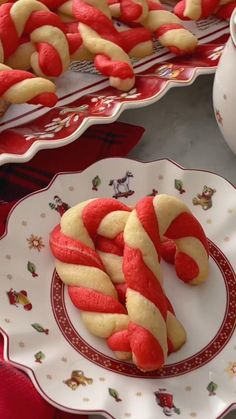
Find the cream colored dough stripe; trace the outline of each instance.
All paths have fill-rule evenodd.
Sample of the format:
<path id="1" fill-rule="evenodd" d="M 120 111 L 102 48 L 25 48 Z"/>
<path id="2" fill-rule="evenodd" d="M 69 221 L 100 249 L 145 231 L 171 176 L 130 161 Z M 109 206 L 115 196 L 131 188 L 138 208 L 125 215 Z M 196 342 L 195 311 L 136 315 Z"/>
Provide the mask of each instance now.
<path id="1" fill-rule="evenodd" d="M 164 194 L 160 194 L 155 197 L 153 201 L 154 208 L 158 222 L 159 227 L 160 235 L 163 236 L 174 219 L 180 215 L 181 213 L 186 212 L 190 213 L 190 211 L 184 203 L 173 196 L 169 196 Z"/>
<path id="2" fill-rule="evenodd" d="M 48 11 L 49 9 L 43 4 L 38 1 L 34 0 L 20 0 L 16 2 L 15 2 L 12 7 L 10 11 L 10 15 L 14 23 L 19 37 L 21 36 L 24 30 L 24 28 L 25 24 L 32 13 L 32 12 L 37 11 Z"/>
<path id="3" fill-rule="evenodd" d="M 69 16 L 73 16 L 72 5 L 73 7 L 73 0 L 69 0 L 63 4 L 57 9 L 58 11 L 59 12 L 64 14 L 65 15 Z"/>
<path id="4" fill-rule="evenodd" d="M 83 223 L 82 219 L 82 215 L 83 209 L 87 206 L 89 202 L 93 201 L 92 199 L 83 202 L 71 208 L 64 213 L 61 219 L 61 227 L 62 233 L 81 242 L 86 245 L 93 249 L 94 249 L 94 244 L 88 232 Z"/>
<path id="5" fill-rule="evenodd" d="M 196 20 L 200 18 L 202 11 L 201 6 L 202 0 L 185 0 L 185 5 L 184 16 L 191 18 L 191 19 Z"/>
<path id="6" fill-rule="evenodd" d="M 127 329 L 129 322 L 129 318 L 127 315 L 123 314 L 98 313 L 92 312 L 83 312 L 82 310 L 81 315 L 82 319 L 85 325 L 91 333 L 97 336 L 104 338 L 108 338 L 116 332 Z"/>
<path id="7" fill-rule="evenodd" d="M 27 79 L 17 83 L 10 87 L 2 96 L 3 99 L 11 103 L 18 104 L 26 102 L 32 99 L 36 96 L 42 93 L 48 92 L 55 92 L 55 85 L 50 81 L 43 78 L 36 77 L 38 78 Z M 2 70 L 2 64 L 0 70 Z M 9 70 L 13 69 L 8 68 Z"/>
<path id="8" fill-rule="evenodd" d="M 129 57 L 119 46 L 111 42 L 100 37 L 100 35 L 85 24 L 79 23 L 79 27 L 80 33 L 83 39 L 84 45 L 94 54 L 103 54 L 108 56 L 114 61 L 120 61 L 129 64 L 132 69 L 132 66 Z"/>
<path id="9" fill-rule="evenodd" d="M 117 284 L 118 283 L 124 283 L 125 281 L 123 272 L 122 267 L 123 261 L 123 257 L 114 254 L 106 253 L 99 251 L 97 251 L 102 261 L 106 271 L 113 283 Z"/>
<path id="10" fill-rule="evenodd" d="M 154 10 L 149 12 L 148 17 L 142 21 L 142 25 L 148 29 L 152 32 L 154 32 L 162 26 L 168 24 L 180 24 L 181 22 L 178 17 L 168 11 L 162 10 Z"/>
<path id="11" fill-rule="evenodd" d="M 104 272 L 97 268 L 93 267 L 71 264 L 64 263 L 56 259 L 56 270 L 59 276 L 63 282 L 67 285 L 75 286 L 79 286 L 92 289 L 101 293 L 105 295 L 111 296 L 117 299 L 117 293 L 108 275 Z"/>
<path id="12" fill-rule="evenodd" d="M 162 282 L 162 274 L 159 262 L 157 253 L 153 243 L 144 229 L 137 216 L 135 208 L 130 214 L 129 221 L 126 225 L 124 232 L 124 239 L 126 244 L 130 247 L 135 249 L 139 249 L 141 251 L 144 262 L 147 266 L 154 274 L 161 284 Z"/>
<path id="13" fill-rule="evenodd" d="M 205 280 L 208 275 L 209 269 L 209 265 L 208 256 L 204 246 L 202 245 L 201 241 L 194 237 L 187 237 L 175 240 L 175 242 L 179 251 L 184 253 L 188 255 L 193 258 L 198 265 L 199 269 L 199 275 L 195 278 L 196 279 L 190 283 L 194 284 L 197 281 L 202 280 L 200 279 Z"/>
<path id="14" fill-rule="evenodd" d="M 157 340 L 161 344 L 165 358 L 167 355 L 167 334 L 166 323 L 162 315 L 157 307 L 149 300 L 139 293 L 129 288 L 127 290 L 127 301 L 126 303 L 129 316 L 131 321 L 143 327 L 149 331 Z"/>
<path id="15" fill-rule="evenodd" d="M 116 237 L 119 233 L 124 231 L 125 226 L 130 214 L 130 212 L 126 211 L 113 211 L 106 215 L 102 220 L 99 226 L 98 230 L 98 234 L 99 234 L 108 238 L 112 239 Z"/>
<path id="16" fill-rule="evenodd" d="M 160 42 L 163 46 L 168 46 L 173 45 L 181 50 L 187 50 L 191 47 L 190 40 L 191 38 L 192 40 L 192 47 L 194 48 L 196 44 L 196 41 L 194 36 L 188 31 L 184 28 L 180 29 L 172 29 L 166 32 L 161 36 L 158 38 Z"/>

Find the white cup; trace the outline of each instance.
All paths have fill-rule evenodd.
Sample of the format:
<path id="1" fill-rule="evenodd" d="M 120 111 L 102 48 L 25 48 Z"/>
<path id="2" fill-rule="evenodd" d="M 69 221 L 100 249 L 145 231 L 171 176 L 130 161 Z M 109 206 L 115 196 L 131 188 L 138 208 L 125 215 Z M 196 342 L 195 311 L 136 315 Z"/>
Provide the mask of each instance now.
<path id="1" fill-rule="evenodd" d="M 219 127 L 226 142 L 233 152 L 236 154 L 236 8 L 231 16 L 230 23 L 230 36 L 226 44 L 219 62 L 215 75 L 213 89 L 213 103 L 216 119 Z"/>

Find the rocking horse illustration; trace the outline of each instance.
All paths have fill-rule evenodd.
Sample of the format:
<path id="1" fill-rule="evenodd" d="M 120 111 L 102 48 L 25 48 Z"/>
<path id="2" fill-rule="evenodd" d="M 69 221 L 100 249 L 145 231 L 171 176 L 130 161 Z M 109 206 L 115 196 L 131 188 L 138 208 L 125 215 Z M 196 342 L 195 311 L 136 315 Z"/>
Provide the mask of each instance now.
<path id="1" fill-rule="evenodd" d="M 126 198 L 134 194 L 134 191 L 130 190 L 129 184 L 130 180 L 130 178 L 133 178 L 133 174 L 129 171 L 126 171 L 125 176 L 122 178 L 118 179 L 114 179 L 110 180 L 109 185 L 109 186 L 113 186 L 114 192 L 113 198 L 117 199 L 120 198 L 124 197 Z"/>

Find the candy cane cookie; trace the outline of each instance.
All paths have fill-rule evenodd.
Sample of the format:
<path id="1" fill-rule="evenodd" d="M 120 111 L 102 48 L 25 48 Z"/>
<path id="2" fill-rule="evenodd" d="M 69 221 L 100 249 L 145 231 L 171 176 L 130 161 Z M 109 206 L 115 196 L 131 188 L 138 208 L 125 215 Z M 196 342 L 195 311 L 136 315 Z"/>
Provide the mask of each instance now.
<path id="1" fill-rule="evenodd" d="M 124 239 L 125 245 L 124 252 L 123 271 L 127 285 L 126 304 L 130 322 L 128 328 L 129 339 L 134 363 L 142 370 L 152 370 L 161 367 L 165 362 L 167 354 L 167 332 L 166 328 L 168 307 L 162 285 L 162 279 L 158 257 L 161 252 L 161 238 L 164 236 L 174 241 L 176 246 L 175 265 L 177 275 L 185 282 L 192 284 L 198 284 L 206 280 L 208 273 L 208 259 L 209 255 L 207 241 L 201 225 L 191 213 L 187 206 L 181 201 L 174 197 L 166 195 L 157 195 L 155 198 L 147 197 L 138 202 L 127 221 L 124 232 Z"/>
<path id="2" fill-rule="evenodd" d="M 172 52 L 177 55 L 192 53 L 195 49 L 197 45 L 197 39 L 190 31 L 185 28 L 182 23 L 176 15 L 165 9 L 163 5 L 159 1 L 155 0 L 147 0 L 149 7 L 149 13 L 147 18 L 142 21 L 142 25 L 151 31 L 158 39 L 161 44 L 166 47 Z"/>
<path id="3" fill-rule="evenodd" d="M 95 243 L 98 235 L 108 234 L 108 236 L 116 234 L 120 227 L 116 222 L 116 212 L 119 212 L 119 223 L 124 224 L 130 211 L 129 207 L 113 199 L 96 199 L 83 202 L 70 209 L 62 216 L 60 225 L 55 228 L 51 234 L 50 239 L 50 246 L 53 254 L 56 259 L 56 269 L 62 281 L 68 285 L 68 291 L 71 299 L 74 305 L 81 310 L 82 319 L 89 331 L 93 334 L 100 337 L 107 338 L 117 331 L 127 329 L 129 321 L 125 307 L 118 301 L 117 292 L 109 276 L 106 272 L 101 259 L 95 250 Z M 114 221 L 112 231 L 107 230 L 107 222 L 110 226 L 112 218 Z"/>
<path id="4" fill-rule="evenodd" d="M 185 20 L 195 20 L 204 19 L 215 13 L 214 12 L 219 4 L 219 0 L 181 0 L 176 4 L 174 8 L 174 12 L 180 19 Z"/>
<path id="5" fill-rule="evenodd" d="M 0 64 L 0 98 L 8 103 L 17 104 L 25 103 L 26 102 L 32 104 L 40 104 L 44 106 L 51 107 L 55 105 L 57 101 L 57 97 L 55 93 L 56 88 L 54 84 L 50 81 L 39 77 L 35 77 L 32 73 L 21 70 L 15 70 L 3 64 Z"/>
<path id="6" fill-rule="evenodd" d="M 109 9 L 110 9 L 112 16 L 121 20 L 124 22 L 132 23 L 136 23 L 140 22 L 147 17 L 148 13 L 148 5 L 146 0 L 108 0 Z"/>
<path id="7" fill-rule="evenodd" d="M 74 0 L 72 9 L 74 15 L 79 22 L 79 30 L 85 46 L 91 53 L 95 55 L 94 64 L 97 69 L 104 75 L 109 77 L 110 85 L 120 90 L 129 91 L 133 86 L 135 81 L 133 68 L 128 55 L 125 52 L 117 43 L 117 32 L 113 26 L 110 15 L 110 12 L 106 2 L 101 0 L 95 0 L 90 4 L 90 0 Z"/>
<path id="8" fill-rule="evenodd" d="M 63 30 L 63 25 L 58 16 L 48 10 L 44 4 L 34 0 L 19 0 L 12 4 L 7 3 L 0 7 L 0 36 L 3 46 L 5 59 L 8 58 L 10 50 L 14 53 L 19 45 L 22 35 L 28 35 L 32 43 L 35 44 L 36 49 L 31 56 L 31 66 L 35 74 L 46 77 L 57 77 L 68 69 L 70 63 L 69 50 L 67 40 Z M 8 39 L 11 38 L 11 48 L 8 48 Z M 8 36 L 6 38 L 6 31 Z"/>
<path id="9" fill-rule="evenodd" d="M 118 293 L 119 299 L 124 304 L 126 299 L 127 284 L 125 281 L 124 275 L 122 267 L 123 263 L 124 241 L 122 230 L 122 223 L 120 225 L 119 233 L 110 235 L 109 238 L 102 236 L 98 236 L 96 243 L 96 250 L 102 260 L 107 272 L 112 280 Z M 165 296 L 167 307 L 167 313 L 166 324 L 167 330 L 168 354 L 177 351 L 186 342 L 186 333 L 184 327 L 176 317 L 173 307 L 171 304 L 169 299 Z M 108 340 L 108 345 L 114 352 L 121 351 L 122 347 L 127 354 L 127 348 L 131 346 L 126 341 L 129 337 L 127 331 L 121 331 L 114 334 Z M 107 223 L 108 231 L 109 227 Z"/>
<path id="10" fill-rule="evenodd" d="M 191 212 L 184 202 L 173 196 L 166 195 L 158 195 L 153 199 L 153 203 L 158 221 L 159 229 L 161 238 L 166 237 L 171 240 L 173 240 L 176 247 L 175 259 L 174 262 L 177 276 L 185 282 L 192 285 L 197 285 L 203 282 L 208 278 L 209 270 L 209 250 L 206 236 L 201 225 Z"/>

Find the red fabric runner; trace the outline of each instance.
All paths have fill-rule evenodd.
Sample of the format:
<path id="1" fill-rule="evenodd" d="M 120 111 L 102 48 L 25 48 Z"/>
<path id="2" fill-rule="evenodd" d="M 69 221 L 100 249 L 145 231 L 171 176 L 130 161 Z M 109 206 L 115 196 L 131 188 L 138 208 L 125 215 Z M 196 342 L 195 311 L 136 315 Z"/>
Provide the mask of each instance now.
<path id="1" fill-rule="evenodd" d="M 125 157 L 129 152 L 138 142 L 144 133 L 144 129 L 141 127 L 130 125 L 118 122 L 108 125 L 99 125 L 89 128 L 80 138 L 80 139 L 65 147 L 52 150 L 45 150 L 38 153 L 30 162 L 22 164 L 8 164 L 0 168 L 0 237 L 4 232 L 8 214 L 13 205 L 22 197 L 32 192 L 47 186 L 49 182 L 56 173 L 66 171 L 77 171 L 82 170 L 98 160 L 109 157 Z M 3 361 L 3 339 L 0 334 L 0 419 L 7 419 L 86 419 L 87 415 L 76 415 L 63 412 L 53 407 L 44 400 L 35 389 L 32 383 L 25 373 L 19 370 Z"/>

